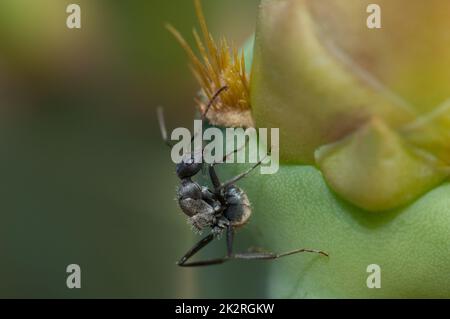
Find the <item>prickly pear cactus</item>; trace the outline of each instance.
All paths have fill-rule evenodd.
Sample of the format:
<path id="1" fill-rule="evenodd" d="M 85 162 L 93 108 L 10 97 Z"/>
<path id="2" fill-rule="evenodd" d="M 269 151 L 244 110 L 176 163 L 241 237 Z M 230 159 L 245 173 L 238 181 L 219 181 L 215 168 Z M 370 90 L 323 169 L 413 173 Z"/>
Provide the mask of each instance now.
<path id="1" fill-rule="evenodd" d="M 270 263 L 267 281 L 267 295 L 272 297 L 327 298 L 353 297 L 357 298 L 382 297 L 450 297 L 450 185 L 448 181 L 450 158 L 450 44 L 448 40 L 449 20 L 444 12 L 449 12 L 450 3 L 439 0 L 426 1 L 386 0 L 376 1 L 381 9 L 382 29 L 369 29 L 366 24 L 368 1 L 310 0 L 261 0 L 255 40 L 247 45 L 242 56 L 235 51 L 230 54 L 226 40 L 217 44 L 209 33 L 198 0 L 196 4 L 204 40 L 194 33 L 202 59 L 197 57 L 177 31 L 170 28 L 187 52 L 206 101 L 220 87 L 225 85 L 230 88 L 207 116 L 210 123 L 220 126 L 236 126 L 280 129 L 280 170 L 274 175 L 254 174 L 238 183 L 246 190 L 253 205 L 253 217 L 248 229 L 252 229 L 259 244 L 273 251 L 283 251 L 304 247 L 324 250 L 330 254 L 329 258 L 312 255 L 295 255 Z M 232 176 L 243 171 L 242 165 L 222 165 L 221 174 Z M 246 72 L 251 66 L 251 75 L 248 79 Z M 200 111 L 205 104 L 199 101 Z"/>
<path id="2" fill-rule="evenodd" d="M 304 246 L 322 249 L 330 252 L 330 259 L 304 255 L 286 258 L 270 265 L 268 292 L 273 297 L 450 297 L 450 185 L 448 181 L 450 158 L 450 88 L 450 43 L 448 39 L 449 21 L 442 12 L 448 12 L 450 4 L 440 0 L 414 3 L 405 0 L 377 1 L 382 10 L 382 29 L 371 30 L 366 27 L 368 1 L 262 0 L 254 45 L 245 51 L 252 69 L 250 84 L 252 114 L 257 127 L 280 127 L 281 168 L 276 175 L 265 176 L 256 174 L 242 182 L 252 201 L 257 228 L 271 248 L 281 250 Z M 381 271 L 381 288 L 368 289 L 368 265 L 379 264 Z"/>

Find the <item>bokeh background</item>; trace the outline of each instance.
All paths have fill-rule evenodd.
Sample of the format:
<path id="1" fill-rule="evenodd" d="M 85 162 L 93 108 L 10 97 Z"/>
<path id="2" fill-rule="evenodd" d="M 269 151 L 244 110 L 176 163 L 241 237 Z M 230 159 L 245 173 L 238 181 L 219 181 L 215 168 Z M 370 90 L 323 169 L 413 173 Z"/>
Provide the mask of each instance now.
<path id="1" fill-rule="evenodd" d="M 56 298 L 176 298 L 265 297 L 265 263 L 236 263 L 196 270 L 178 268 L 174 262 L 200 238 L 192 233 L 174 199 L 177 181 L 168 150 L 161 141 L 155 114 L 157 105 L 164 105 L 169 127 L 191 127 L 195 111 L 193 100 L 198 88 L 188 68 L 185 54 L 164 27 L 164 22 L 172 22 L 192 44 L 191 29 L 197 25 L 192 1 L 188 0 L 77 0 L 0 0 L 0 297 Z M 203 5 L 212 32 L 216 37 L 225 35 L 240 45 L 253 34 L 259 0 L 204 0 Z M 69 30 L 66 26 L 66 6 L 75 2 L 82 7 L 82 30 Z M 66 286 L 66 266 L 73 263 L 80 264 L 82 272 L 82 288 L 69 290 Z M 243 248 L 258 241 L 258 230 L 251 224 L 238 237 L 238 247 Z M 203 257 L 225 254 L 225 244 L 223 240 L 211 246 Z"/>

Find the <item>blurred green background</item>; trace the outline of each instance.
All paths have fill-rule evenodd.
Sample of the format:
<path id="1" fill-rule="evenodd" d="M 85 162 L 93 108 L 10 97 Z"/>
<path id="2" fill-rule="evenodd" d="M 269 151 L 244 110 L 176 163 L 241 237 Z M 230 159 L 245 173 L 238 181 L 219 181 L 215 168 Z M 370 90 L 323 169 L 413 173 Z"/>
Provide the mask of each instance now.
<path id="1" fill-rule="evenodd" d="M 174 263 L 200 238 L 192 233 L 174 199 L 177 182 L 169 152 L 162 142 L 155 116 L 156 105 L 165 106 L 168 127 L 191 127 L 195 110 L 193 99 L 198 89 L 195 81 L 188 68 L 185 54 L 164 27 L 164 22 L 172 22 L 192 44 L 191 29 L 197 25 L 192 1 L 182 0 L 105 0 L 75 1 L 53 0 L 1 0 L 0 8 L 0 297 L 57 298 L 98 298 L 265 297 L 265 263 L 232 263 L 221 266 L 194 270 L 178 268 Z M 225 35 L 240 45 L 254 32 L 258 0 L 204 0 L 203 5 L 212 32 L 216 37 Z M 69 30 L 66 26 L 66 6 L 75 2 L 82 7 L 82 30 Z M 82 270 L 81 289 L 67 289 L 66 284 L 66 265 L 79 264 Z M 258 230 L 251 224 L 238 237 L 238 248 L 258 244 Z M 212 244 L 205 256 L 222 256 L 226 250 L 224 240 Z"/>

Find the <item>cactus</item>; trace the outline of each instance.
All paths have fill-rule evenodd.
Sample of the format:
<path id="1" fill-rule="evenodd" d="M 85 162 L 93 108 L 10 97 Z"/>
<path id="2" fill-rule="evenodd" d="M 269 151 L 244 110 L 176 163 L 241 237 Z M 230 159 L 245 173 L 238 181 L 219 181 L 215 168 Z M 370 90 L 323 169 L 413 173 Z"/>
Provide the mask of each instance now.
<path id="1" fill-rule="evenodd" d="M 448 21 L 441 12 L 447 12 L 450 5 L 439 0 L 412 4 L 405 0 L 378 0 L 383 12 L 383 30 L 368 30 L 365 25 L 367 1 L 262 0 L 254 44 L 248 45 L 245 51 L 247 65 L 251 67 L 249 103 L 255 127 L 280 127 L 281 168 L 277 174 L 269 176 L 255 174 L 241 183 L 253 203 L 255 228 L 266 247 L 280 251 L 301 246 L 322 249 L 330 253 L 329 260 L 312 256 L 295 256 L 271 264 L 268 279 L 268 296 L 275 297 L 337 298 L 342 297 L 450 297 L 450 185 L 448 181 L 450 158 L 448 84 L 450 43 L 446 40 Z M 366 284 L 367 266 L 378 264 L 382 271 L 382 289 L 369 289 Z M 243 169 L 238 165 L 222 168 L 230 176 Z M 432 23 L 425 29 L 419 25 L 431 19 Z"/>

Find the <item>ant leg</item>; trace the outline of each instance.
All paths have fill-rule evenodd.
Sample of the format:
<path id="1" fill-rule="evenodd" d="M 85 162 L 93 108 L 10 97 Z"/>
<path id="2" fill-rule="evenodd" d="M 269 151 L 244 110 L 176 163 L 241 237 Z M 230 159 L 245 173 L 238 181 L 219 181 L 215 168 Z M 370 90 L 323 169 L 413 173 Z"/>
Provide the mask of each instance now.
<path id="1" fill-rule="evenodd" d="M 246 171 L 240 174 L 228 181 L 220 185 L 217 190 L 220 190 L 226 188 L 231 185 L 244 178 L 247 176 L 255 169 L 260 165 L 265 158 L 264 158 L 250 168 Z"/>
<path id="2" fill-rule="evenodd" d="M 269 252 L 240 253 L 234 254 L 233 255 L 232 251 L 234 236 L 234 229 L 232 225 L 227 228 L 226 238 L 227 242 L 227 260 L 233 259 L 258 260 L 263 260 L 276 259 L 294 254 L 306 252 L 311 253 L 316 253 L 325 256 L 330 256 L 324 252 L 319 250 L 307 249 L 304 248 L 291 251 L 280 254 Z"/>
<path id="3" fill-rule="evenodd" d="M 209 174 L 213 185 L 215 190 L 220 190 L 221 188 L 221 183 L 215 170 L 214 166 L 218 164 L 225 163 L 227 158 L 231 155 L 234 154 L 235 154 L 241 150 L 248 144 L 248 139 L 245 144 L 239 148 L 229 153 L 224 156 L 221 163 L 217 162 L 210 164 L 209 169 Z"/>
<path id="4" fill-rule="evenodd" d="M 200 241 L 180 259 L 177 263 L 178 266 L 185 267 L 191 267 L 204 266 L 215 265 L 220 264 L 225 262 L 229 259 L 227 258 L 223 258 L 206 260 L 202 261 L 187 263 L 189 259 L 203 248 L 209 244 L 214 238 L 214 234 L 210 234 L 204 238 Z"/>
<path id="5" fill-rule="evenodd" d="M 219 189 L 221 185 L 221 183 L 218 177 L 213 164 L 212 163 L 209 167 L 209 172 L 210 178 L 215 190 Z"/>
<path id="6" fill-rule="evenodd" d="M 231 257 L 232 255 L 233 248 L 234 234 L 234 229 L 232 225 L 228 226 L 226 235 L 227 247 L 227 257 Z"/>
<path id="7" fill-rule="evenodd" d="M 322 255 L 328 257 L 328 253 L 318 250 L 311 249 L 307 249 L 303 248 L 304 249 L 299 249 L 279 254 L 274 253 L 270 252 L 266 252 L 244 253 L 240 253 L 231 255 L 229 258 L 235 259 L 254 260 L 271 260 L 281 258 L 287 256 L 294 255 L 294 254 L 307 252 L 308 253 L 314 253 Z"/>
<path id="8" fill-rule="evenodd" d="M 227 249 L 227 256 L 223 258 L 211 259 L 207 260 L 188 263 L 187 262 L 190 258 L 207 245 L 214 239 L 214 235 L 212 233 L 203 239 L 198 243 L 188 252 L 181 259 L 177 264 L 182 267 L 194 267 L 203 266 L 216 265 L 224 263 L 229 260 L 234 258 L 232 255 L 232 250 L 234 235 L 234 230 L 232 226 L 228 226 L 226 235 Z"/>
<path id="9" fill-rule="evenodd" d="M 236 259 L 245 260 L 271 260 L 281 258 L 283 257 L 305 252 L 318 254 L 329 257 L 328 253 L 319 250 L 307 249 L 299 249 L 279 254 L 268 252 L 242 253 L 232 254 L 232 248 L 234 236 L 234 230 L 231 225 L 227 230 L 227 256 L 223 258 L 212 259 L 188 263 L 187 262 L 190 258 L 211 242 L 214 238 L 213 233 L 204 238 L 183 256 L 177 264 L 182 267 L 191 267 L 206 266 L 222 264 L 230 260 Z"/>
<path id="10" fill-rule="evenodd" d="M 237 148 L 234 150 L 223 156 L 222 161 L 220 162 L 215 162 L 210 165 L 214 165 L 226 163 L 226 161 L 230 156 L 235 154 L 242 150 L 243 149 L 248 145 L 249 141 L 249 139 L 246 139 L 245 144 L 238 148 Z"/>

